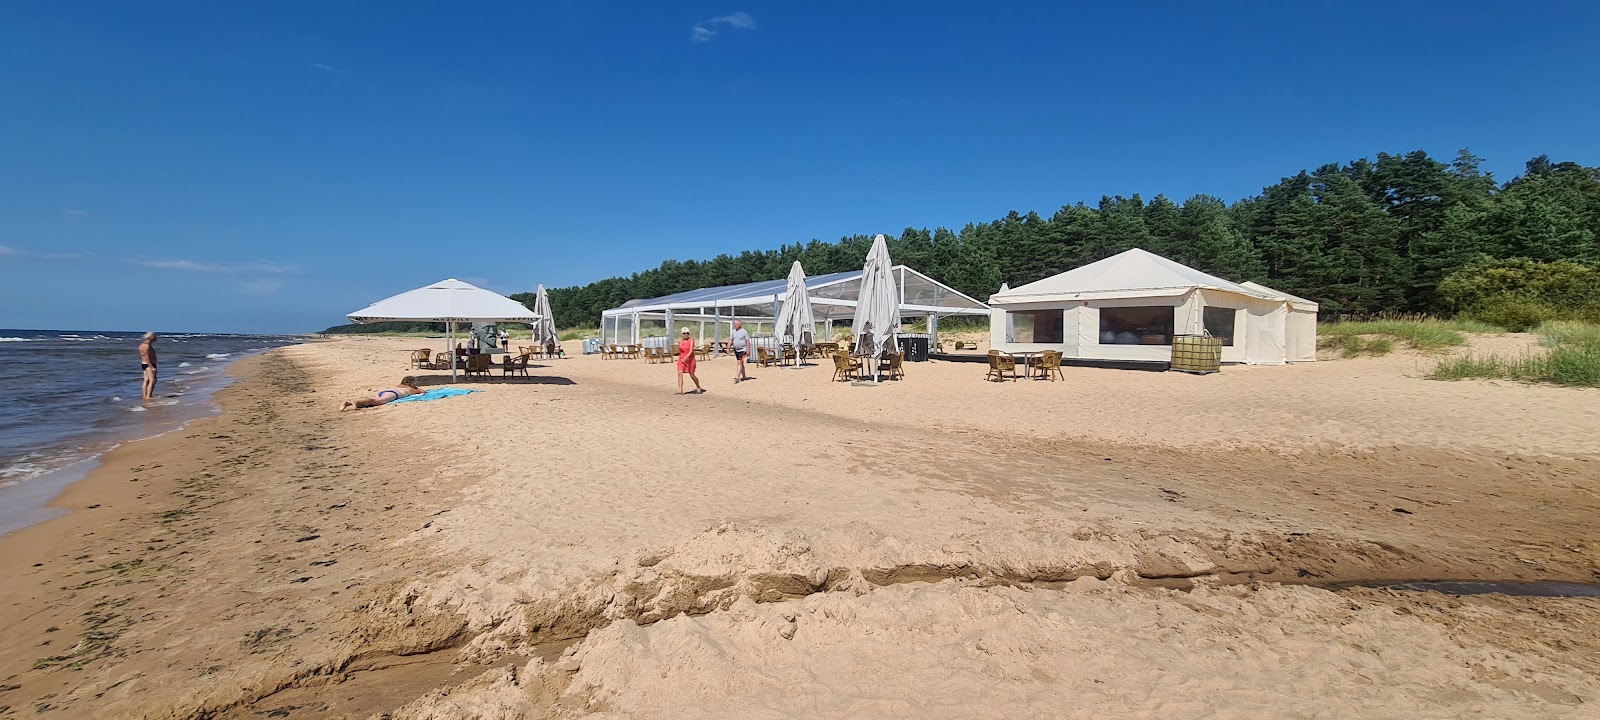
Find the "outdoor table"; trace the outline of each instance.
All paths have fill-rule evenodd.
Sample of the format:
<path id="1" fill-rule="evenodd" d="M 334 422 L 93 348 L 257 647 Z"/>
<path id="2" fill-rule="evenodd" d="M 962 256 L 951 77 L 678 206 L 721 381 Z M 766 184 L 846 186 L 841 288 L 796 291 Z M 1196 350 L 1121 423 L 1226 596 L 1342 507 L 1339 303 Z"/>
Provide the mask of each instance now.
<path id="1" fill-rule="evenodd" d="M 1029 369 L 1030 364 L 1033 358 L 1039 357 L 1043 355 L 1043 351 L 1030 351 L 1026 352 L 1021 352 L 1011 353 L 1012 357 L 1022 359 L 1024 374 L 1030 374 Z"/>

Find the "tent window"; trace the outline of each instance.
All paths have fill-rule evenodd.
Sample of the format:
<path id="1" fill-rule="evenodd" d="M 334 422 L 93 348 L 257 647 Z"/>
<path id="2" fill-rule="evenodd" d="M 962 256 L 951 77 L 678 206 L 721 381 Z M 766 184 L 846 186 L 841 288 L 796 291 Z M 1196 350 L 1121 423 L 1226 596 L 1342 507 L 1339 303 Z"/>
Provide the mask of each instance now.
<path id="1" fill-rule="evenodd" d="M 1064 310 L 1048 310 L 1046 311 L 1027 311 L 1011 313 L 1014 341 L 1018 343 L 1064 343 Z"/>
<path id="2" fill-rule="evenodd" d="M 1206 332 L 1213 336 L 1221 339 L 1223 346 L 1233 346 L 1237 310 L 1231 308 L 1215 307 L 1204 307 L 1203 312 L 1203 326 Z"/>
<path id="3" fill-rule="evenodd" d="M 1148 307 L 1122 307 L 1100 308 L 1100 343 L 1107 345 L 1171 345 L 1174 326 L 1175 307 L 1169 305 Z"/>

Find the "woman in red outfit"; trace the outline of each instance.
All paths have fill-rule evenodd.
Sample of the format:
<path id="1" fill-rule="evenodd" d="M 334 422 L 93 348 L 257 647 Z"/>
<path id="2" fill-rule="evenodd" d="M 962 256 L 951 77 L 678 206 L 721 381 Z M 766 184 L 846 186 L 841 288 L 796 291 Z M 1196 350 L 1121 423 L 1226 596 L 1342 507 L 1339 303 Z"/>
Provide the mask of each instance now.
<path id="1" fill-rule="evenodd" d="M 697 393 L 704 392 L 695 373 L 696 369 L 696 360 L 695 349 L 688 328 L 683 328 L 678 348 L 677 368 L 678 372 L 678 394 L 684 394 L 684 375 L 687 374 L 694 383 Z"/>

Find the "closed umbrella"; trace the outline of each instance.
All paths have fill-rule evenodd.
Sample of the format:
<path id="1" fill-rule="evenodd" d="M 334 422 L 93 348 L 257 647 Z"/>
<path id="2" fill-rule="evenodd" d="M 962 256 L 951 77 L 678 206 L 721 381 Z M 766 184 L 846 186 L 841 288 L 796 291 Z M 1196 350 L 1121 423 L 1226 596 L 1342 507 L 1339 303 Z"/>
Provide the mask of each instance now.
<path id="1" fill-rule="evenodd" d="M 878 363 L 886 350 L 895 346 L 900 322 L 898 289 L 894 281 L 885 235 L 879 234 L 875 238 L 864 263 L 859 295 L 852 324 L 852 334 L 857 340 L 856 356 L 870 359 L 874 372 L 874 382 L 878 379 Z"/>
<path id="2" fill-rule="evenodd" d="M 800 357 L 804 356 L 804 350 L 812 346 L 814 321 L 806 283 L 806 276 L 800 262 L 795 260 L 791 268 L 785 293 L 781 299 L 780 309 L 776 318 L 774 334 L 782 341 L 792 342 L 795 346 L 798 366 Z"/>
<path id="3" fill-rule="evenodd" d="M 390 297 L 347 316 L 352 323 L 391 321 L 440 322 L 446 323 L 450 347 L 453 352 L 455 327 L 457 323 L 513 321 L 531 323 L 537 319 L 534 313 L 518 302 L 498 294 L 452 278 Z M 452 383 L 456 378 L 456 363 L 452 362 Z"/>
<path id="4" fill-rule="evenodd" d="M 548 351 L 552 346 L 559 343 L 558 334 L 554 323 L 547 292 L 543 285 L 537 285 L 534 313 L 538 319 L 534 322 L 532 336 L 535 346 Z"/>

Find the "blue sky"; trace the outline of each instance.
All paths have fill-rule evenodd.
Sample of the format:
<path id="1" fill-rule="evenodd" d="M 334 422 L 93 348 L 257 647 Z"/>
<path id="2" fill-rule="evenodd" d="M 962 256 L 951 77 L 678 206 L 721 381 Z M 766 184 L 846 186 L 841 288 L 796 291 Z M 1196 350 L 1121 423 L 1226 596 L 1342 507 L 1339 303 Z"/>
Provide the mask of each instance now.
<path id="1" fill-rule="evenodd" d="M 0 327 L 268 331 L 320 330 L 373 300 L 448 276 L 508 293 L 631 273 L 659 263 L 821 238 L 979 221 L 1117 194 L 1242 197 L 1303 167 L 1420 147 L 1446 160 L 1469 145 L 1503 181 L 1535 154 L 1600 166 L 1600 2 L 1142 3 L 440 2 L 59 2 L 0 3 Z"/>

